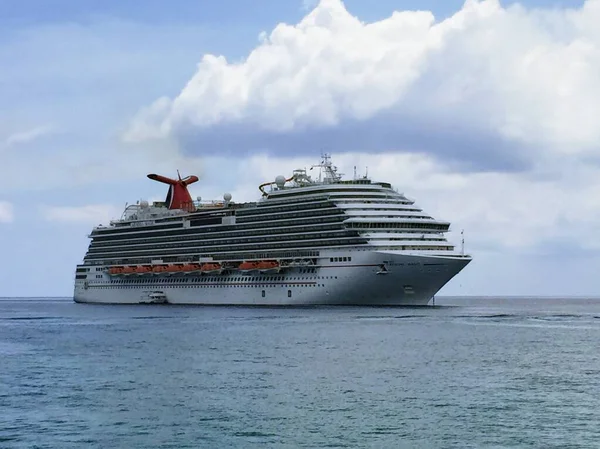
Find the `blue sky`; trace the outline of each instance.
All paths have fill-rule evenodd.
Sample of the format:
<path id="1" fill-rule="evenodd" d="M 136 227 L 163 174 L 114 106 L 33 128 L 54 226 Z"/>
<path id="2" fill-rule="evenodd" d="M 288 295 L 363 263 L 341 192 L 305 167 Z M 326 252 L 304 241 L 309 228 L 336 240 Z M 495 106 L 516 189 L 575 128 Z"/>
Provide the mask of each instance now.
<path id="1" fill-rule="evenodd" d="M 166 23 L 187 23 L 218 28 L 226 24 L 240 24 L 244 27 L 259 29 L 266 27 L 271 28 L 282 21 L 293 22 L 301 18 L 308 8 L 317 4 L 317 0 L 292 1 L 262 0 L 251 2 L 244 2 L 237 0 L 222 0 L 218 2 L 207 0 L 174 0 L 167 3 L 162 0 L 148 0 L 142 5 L 133 1 L 105 0 L 90 0 L 83 2 L 76 0 L 25 0 L 20 2 L 4 1 L 0 4 L 0 15 L 5 23 L 13 23 L 18 26 L 29 24 L 34 26 L 46 23 L 85 22 L 97 17 L 116 18 L 134 21 L 161 24 Z M 380 20 L 395 11 L 408 10 L 431 10 L 438 18 L 447 17 L 462 7 L 465 2 L 458 0 L 384 0 L 369 3 L 363 0 L 348 0 L 344 2 L 348 11 L 366 21 Z M 565 8 L 580 7 L 584 0 L 530 0 L 526 2 L 506 1 L 501 3 L 506 6 L 519 3 L 529 8 Z"/>
<path id="2" fill-rule="evenodd" d="M 0 175 L 0 245 L 5 262 L 0 273 L 0 296 L 71 295 L 74 268 L 84 255 L 91 226 L 119 215 L 126 201 L 164 196 L 163 188 L 144 179 L 147 172 L 174 173 L 177 168 L 200 175 L 193 194 L 210 199 L 230 190 L 238 200 L 255 200 L 257 183 L 315 161 L 322 149 L 330 150 L 347 174 L 353 165 L 369 166 L 369 172 L 395 184 L 435 216 L 449 220 L 457 231 L 464 228 L 474 262 L 443 291 L 447 294 L 593 295 L 600 290 L 594 270 L 599 264 L 596 231 L 600 218 L 596 113 L 600 92 L 597 74 L 600 37 L 594 20 L 600 20 L 600 1 L 500 1 L 344 1 L 341 11 L 333 0 L 318 1 L 156 1 L 140 2 L 56 0 L 0 1 Z"/>

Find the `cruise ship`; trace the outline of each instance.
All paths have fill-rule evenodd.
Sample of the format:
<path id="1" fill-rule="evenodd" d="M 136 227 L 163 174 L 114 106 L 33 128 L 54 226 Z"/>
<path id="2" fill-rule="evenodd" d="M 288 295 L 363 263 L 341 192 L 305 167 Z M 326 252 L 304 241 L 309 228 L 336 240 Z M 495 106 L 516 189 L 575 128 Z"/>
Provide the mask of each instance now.
<path id="1" fill-rule="evenodd" d="M 236 203 L 227 192 L 220 201 L 192 200 L 188 187 L 199 179 L 195 176 L 173 179 L 150 173 L 147 178 L 169 185 L 165 202 L 140 201 L 126 207 L 120 219 L 92 228 L 90 243 L 82 264 L 76 266 L 74 300 L 81 303 L 132 304 L 275 305 L 396 305 L 421 306 L 429 304 L 436 293 L 471 261 L 471 257 L 458 250 L 445 238 L 451 223 L 433 218 L 386 182 L 376 182 L 365 176 L 344 180 L 328 155 L 323 155 L 320 163 L 307 169 L 296 169 L 290 177 L 280 176 L 259 186 L 261 197 L 257 202 Z"/>

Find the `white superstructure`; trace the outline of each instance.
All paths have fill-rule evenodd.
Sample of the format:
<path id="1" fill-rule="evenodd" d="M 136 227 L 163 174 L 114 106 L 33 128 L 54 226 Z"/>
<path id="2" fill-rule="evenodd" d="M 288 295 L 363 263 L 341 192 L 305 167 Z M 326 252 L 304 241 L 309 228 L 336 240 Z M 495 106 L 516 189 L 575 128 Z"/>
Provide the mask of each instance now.
<path id="1" fill-rule="evenodd" d="M 439 290 L 471 261 L 471 257 L 455 250 L 445 237 L 450 224 L 431 217 L 386 182 L 374 182 L 366 177 L 343 180 L 325 154 L 321 164 L 312 167 L 320 169 L 318 179 L 313 180 L 305 170 L 295 170 L 290 178 L 279 176 L 273 182 L 260 185 L 263 196 L 257 203 L 236 204 L 227 193 L 220 202 L 192 202 L 186 186 L 198 180 L 194 176 L 174 181 L 154 174 L 148 177 L 171 185 L 166 202 L 149 204 L 144 202 L 127 207 L 121 219 L 93 229 L 90 244 L 83 263 L 76 268 L 74 300 L 78 302 L 131 304 L 144 303 L 266 305 L 344 304 L 349 305 L 426 305 Z"/>

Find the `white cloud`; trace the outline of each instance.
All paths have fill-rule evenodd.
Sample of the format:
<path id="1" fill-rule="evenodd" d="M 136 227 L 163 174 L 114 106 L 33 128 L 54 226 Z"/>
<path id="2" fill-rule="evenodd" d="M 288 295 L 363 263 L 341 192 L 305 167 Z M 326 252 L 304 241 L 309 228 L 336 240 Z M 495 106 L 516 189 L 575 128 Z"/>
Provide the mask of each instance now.
<path id="1" fill-rule="evenodd" d="M 559 154 L 596 153 L 600 134 L 595 118 L 600 115 L 600 33 L 595 25 L 600 19 L 600 0 L 588 0 L 582 8 L 571 10 L 527 10 L 519 5 L 504 9 L 497 0 L 467 0 L 462 10 L 445 20 L 437 23 L 431 12 L 398 11 L 388 18 L 374 23 L 363 23 L 347 12 L 340 0 L 323 0 L 298 25 L 279 24 L 242 63 L 229 63 L 223 56 L 205 55 L 193 77 L 175 99 L 162 98 L 137 116 L 125 136 L 129 141 L 166 136 L 185 138 L 191 133 L 202 134 L 224 125 L 241 127 L 236 131 L 252 135 L 256 133 L 275 134 L 306 129 L 337 129 L 338 135 L 352 134 L 352 125 L 386 115 L 386 127 L 390 138 L 371 144 L 387 150 L 403 149 L 396 127 L 408 134 L 403 122 L 423 133 L 451 133 L 452 126 L 460 126 L 457 144 L 461 143 L 461 134 L 490 134 L 490 139 L 519 143 L 503 150 L 518 153 L 531 144 Z M 413 145 L 425 145 L 426 135 Z M 476 148 L 471 151 L 486 152 L 487 148 Z M 269 141 L 259 141 L 264 148 Z"/>
<path id="2" fill-rule="evenodd" d="M 129 141 L 151 142 L 158 137 L 178 142 L 189 155 L 210 148 L 224 153 L 216 158 L 204 158 L 210 182 L 221 187 L 226 181 L 235 186 L 233 198 L 254 199 L 258 174 L 269 179 L 294 168 L 283 163 L 314 163 L 303 155 L 317 156 L 321 148 L 334 153 L 337 163 L 350 173 L 353 165 L 368 165 L 372 175 L 396 184 L 434 216 L 451 221 L 455 231 L 466 228 L 467 246 L 478 252 L 535 253 L 558 251 L 559 244 L 577 250 L 594 250 L 600 247 L 595 231 L 600 225 L 600 169 L 594 164 L 600 154 L 600 129 L 595 121 L 600 114 L 600 13 L 600 0 L 587 0 L 582 7 L 571 9 L 527 9 L 519 5 L 503 8 L 497 0 L 467 0 L 462 9 L 444 21 L 437 21 L 431 12 L 402 11 L 375 23 L 364 23 L 349 14 L 340 0 L 323 0 L 296 25 L 279 24 L 241 63 L 230 63 L 222 56 L 204 55 L 195 74 L 175 98 L 162 97 L 137 115 L 125 135 Z M 225 160 L 228 152 L 243 158 Z M 462 164 L 449 164 L 447 159 L 458 159 Z"/>
<path id="3" fill-rule="evenodd" d="M 94 205 L 89 205 L 73 207 L 61 206 L 41 206 L 41 213 L 45 220 L 53 222 L 68 223 L 74 223 L 94 225 L 101 224 L 107 225 L 111 219 L 118 219 L 123 211 L 112 205 L 104 204 L 96 204 Z"/>
<path id="4" fill-rule="evenodd" d="M 6 201 L 0 201 L 0 223 L 9 223 L 13 221 L 14 219 L 14 215 L 13 208 L 12 204 Z"/>
<path id="5" fill-rule="evenodd" d="M 54 127 L 48 125 L 44 125 L 23 131 L 14 133 L 8 136 L 5 140 L 5 145 L 10 146 L 27 143 L 35 140 L 43 136 L 51 133 L 55 131 Z"/>

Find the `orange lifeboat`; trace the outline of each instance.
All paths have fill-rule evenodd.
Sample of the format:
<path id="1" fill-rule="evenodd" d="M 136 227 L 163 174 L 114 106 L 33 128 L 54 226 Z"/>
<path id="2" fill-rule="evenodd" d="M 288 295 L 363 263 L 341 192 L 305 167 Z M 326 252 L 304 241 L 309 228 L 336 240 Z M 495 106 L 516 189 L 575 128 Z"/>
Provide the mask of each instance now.
<path id="1" fill-rule="evenodd" d="M 124 266 L 122 273 L 125 274 L 130 274 L 135 273 L 136 269 L 136 267 L 134 266 L 126 266 L 125 268 Z"/>
<path id="2" fill-rule="evenodd" d="M 164 272 L 168 270 L 168 266 L 166 265 L 156 265 L 152 268 L 152 272 L 156 273 L 160 273 Z"/>
<path id="3" fill-rule="evenodd" d="M 220 271 L 222 266 L 218 263 L 205 263 L 200 266 L 201 271 L 206 272 L 211 272 Z"/>
<path id="4" fill-rule="evenodd" d="M 112 275 L 116 275 L 122 273 L 123 269 L 124 268 L 120 266 L 116 266 L 114 267 L 110 267 L 108 271 L 109 274 Z"/>
<path id="5" fill-rule="evenodd" d="M 259 261 L 257 264 L 257 268 L 260 270 L 270 270 L 275 269 L 279 267 L 279 263 L 276 261 L 272 261 L 266 260 L 268 261 Z"/>
<path id="6" fill-rule="evenodd" d="M 181 264 L 169 264 L 167 267 L 166 271 L 169 272 L 178 272 L 182 271 L 183 265 Z"/>
<path id="7" fill-rule="evenodd" d="M 254 261 L 245 261 L 240 264 L 238 268 L 242 271 L 247 271 L 256 270 L 258 266 L 258 262 Z"/>
<path id="8" fill-rule="evenodd" d="M 200 268 L 201 267 L 197 264 L 186 264 L 182 266 L 182 271 L 189 272 L 198 271 Z"/>
<path id="9" fill-rule="evenodd" d="M 151 269 L 151 268 L 147 266 L 139 265 L 141 266 L 137 266 L 135 272 L 138 274 L 144 274 L 152 270 Z"/>

